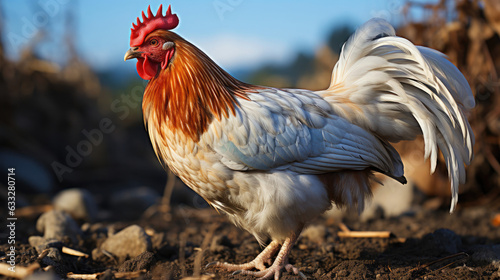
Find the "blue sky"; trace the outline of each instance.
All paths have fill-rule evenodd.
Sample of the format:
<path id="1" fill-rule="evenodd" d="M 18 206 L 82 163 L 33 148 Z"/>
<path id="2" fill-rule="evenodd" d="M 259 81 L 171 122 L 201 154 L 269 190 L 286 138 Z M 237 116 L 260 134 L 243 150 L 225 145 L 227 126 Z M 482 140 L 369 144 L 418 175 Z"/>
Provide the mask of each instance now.
<path id="1" fill-rule="evenodd" d="M 40 37 L 42 42 L 37 52 L 46 58 L 59 62 L 64 60 L 68 53 L 63 43 L 66 33 L 74 38 L 76 52 L 94 68 L 99 70 L 117 67 L 136 67 L 132 62 L 124 64 L 123 55 L 129 47 L 130 29 L 132 23 L 150 3 L 154 12 L 160 4 L 171 4 L 173 12 L 179 16 L 180 24 L 174 31 L 199 47 L 225 68 L 230 70 L 257 66 L 267 61 L 283 62 L 289 60 L 298 50 L 313 52 L 324 42 L 328 33 L 334 26 L 349 23 L 356 27 L 374 16 L 383 17 L 396 24 L 400 18 L 401 8 L 405 0 L 376 1 L 372 0 L 358 0 L 340 1 L 336 0 L 312 1 L 277 0 L 272 1 L 256 0 L 171 0 L 167 2 L 158 0 L 142 1 L 123 0 L 117 1 L 77 0 L 59 0 L 15 1 L 5 0 L 0 2 L 4 27 L 2 37 L 8 56 L 14 59 L 20 55 L 18 51 L 36 39 L 35 30 L 43 29 L 47 31 L 45 36 Z"/>

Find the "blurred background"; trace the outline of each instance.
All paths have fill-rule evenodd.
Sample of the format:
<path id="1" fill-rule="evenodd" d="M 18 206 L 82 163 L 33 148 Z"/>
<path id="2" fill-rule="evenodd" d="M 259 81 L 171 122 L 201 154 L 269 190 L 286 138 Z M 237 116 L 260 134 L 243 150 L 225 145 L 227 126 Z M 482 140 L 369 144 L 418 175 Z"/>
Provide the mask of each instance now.
<path id="1" fill-rule="evenodd" d="M 156 10 L 163 1 L 97 1 L 40 0 L 36 1 L 0 1 L 0 170 L 16 168 L 18 207 L 50 204 L 53 197 L 63 189 L 80 188 L 90 191 L 102 211 L 100 219 L 109 218 L 120 212 L 120 218 L 135 219 L 146 209 L 161 199 L 168 176 L 156 159 L 143 124 L 141 108 L 142 96 L 146 83 L 137 76 L 134 62 L 123 62 L 124 53 L 128 50 L 131 24 L 149 4 Z M 475 158 L 468 170 L 468 184 L 462 186 L 459 207 L 484 204 L 500 209 L 500 98 L 498 74 L 500 67 L 500 2 L 495 0 L 432 0 L 412 1 L 400 0 L 378 1 L 365 0 L 337 1 L 257 1 L 235 0 L 191 1 L 171 0 L 172 10 L 181 20 L 176 32 L 203 50 L 228 72 L 245 82 L 270 86 L 305 88 L 314 90 L 326 88 L 343 43 L 358 26 L 373 17 L 383 17 L 397 27 L 397 33 L 419 45 L 424 45 L 444 52 L 468 79 L 476 97 L 477 105 L 470 118 L 476 137 Z M 428 175 L 429 165 L 422 160 L 422 142 L 402 143 L 397 145 L 404 158 L 409 179 L 427 197 L 437 198 L 430 207 L 446 207 L 449 200 L 449 185 L 443 163 L 434 176 Z M 176 181 L 171 203 L 203 207 L 203 200 Z M 2 201 L 6 196 L 6 182 L 0 182 Z"/>

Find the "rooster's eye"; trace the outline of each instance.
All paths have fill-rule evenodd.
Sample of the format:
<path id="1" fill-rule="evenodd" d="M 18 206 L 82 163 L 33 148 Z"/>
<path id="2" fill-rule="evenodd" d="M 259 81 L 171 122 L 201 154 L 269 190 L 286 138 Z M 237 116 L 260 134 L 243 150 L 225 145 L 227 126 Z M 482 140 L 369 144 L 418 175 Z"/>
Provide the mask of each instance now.
<path id="1" fill-rule="evenodd" d="M 152 39 L 150 42 L 150 45 L 155 46 L 159 45 L 158 44 L 158 41 L 156 39 Z"/>

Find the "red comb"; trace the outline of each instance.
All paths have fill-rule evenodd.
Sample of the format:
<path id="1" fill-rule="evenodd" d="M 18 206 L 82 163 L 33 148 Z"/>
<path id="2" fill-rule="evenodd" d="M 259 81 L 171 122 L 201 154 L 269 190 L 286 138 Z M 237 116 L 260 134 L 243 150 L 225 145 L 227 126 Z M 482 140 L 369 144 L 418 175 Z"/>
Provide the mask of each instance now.
<path id="1" fill-rule="evenodd" d="M 172 14 L 170 4 L 165 16 L 162 15 L 162 6 L 161 4 L 155 16 L 152 14 L 150 6 L 148 6 L 147 18 L 143 10 L 142 14 L 143 22 L 140 21 L 139 16 L 137 19 L 137 23 L 132 23 L 133 26 L 131 35 L 130 44 L 131 47 L 138 46 L 142 44 L 146 36 L 151 32 L 158 29 L 162 29 L 169 30 L 174 28 L 179 24 L 179 20 L 176 14 Z"/>

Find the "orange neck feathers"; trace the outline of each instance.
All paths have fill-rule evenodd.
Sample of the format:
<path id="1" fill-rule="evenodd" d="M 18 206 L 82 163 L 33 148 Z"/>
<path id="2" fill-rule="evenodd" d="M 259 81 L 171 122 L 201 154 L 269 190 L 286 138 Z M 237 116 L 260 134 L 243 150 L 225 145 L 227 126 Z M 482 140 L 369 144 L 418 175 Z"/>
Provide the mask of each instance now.
<path id="1" fill-rule="evenodd" d="M 194 141 L 198 142 L 202 133 L 206 131 L 214 117 L 219 120 L 223 117 L 228 117 L 230 113 L 235 114 L 235 109 L 238 104 L 236 97 L 246 98 L 246 91 L 256 87 L 237 80 L 217 65 L 204 53 L 193 45 L 176 35 L 176 51 L 168 67 L 162 71 L 147 84 L 143 101 L 143 110 L 145 117 L 155 113 L 158 122 L 155 127 L 162 128 L 165 124 L 171 131 L 180 132 Z M 163 134 L 162 129 L 158 133 Z"/>

